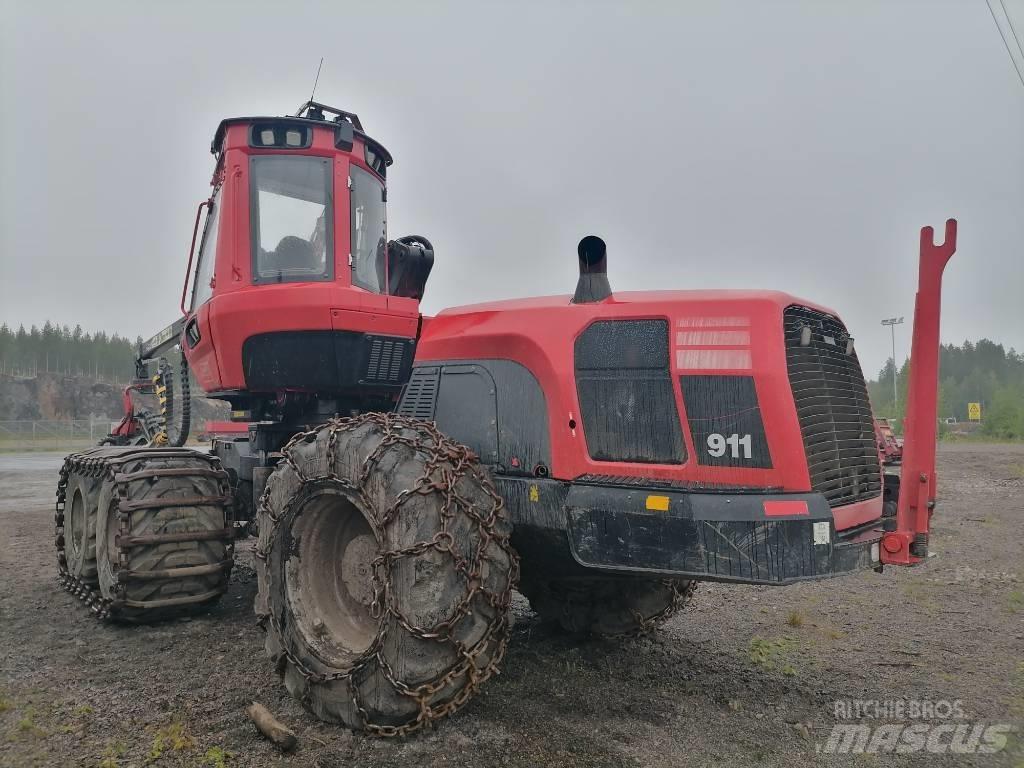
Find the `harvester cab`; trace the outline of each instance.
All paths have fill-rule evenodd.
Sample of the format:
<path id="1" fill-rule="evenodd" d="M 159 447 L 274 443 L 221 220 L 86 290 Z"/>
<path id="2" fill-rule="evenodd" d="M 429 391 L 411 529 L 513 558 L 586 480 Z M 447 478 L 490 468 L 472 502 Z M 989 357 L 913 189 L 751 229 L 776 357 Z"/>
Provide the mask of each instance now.
<path id="1" fill-rule="evenodd" d="M 599 236 L 578 243 L 579 277 L 574 293 L 451 308 L 424 322 L 418 307 L 433 260 L 432 244 L 418 236 L 387 241 L 385 180 L 391 157 L 351 113 L 308 101 L 295 116 L 223 120 L 214 137 L 213 195 L 198 210 L 179 320 L 141 346 L 137 362 L 142 383 L 152 360 L 163 425 L 149 446 L 102 447 L 67 457 L 58 487 L 56 543 L 62 584 L 102 618 L 141 622 L 181 615 L 214 602 L 227 590 L 237 536 L 256 532 L 257 614 L 270 656 L 289 690 L 319 717 L 385 736 L 408 734 L 460 708 L 496 670 L 507 648 L 511 592 L 520 588 L 541 618 L 568 631 L 613 636 L 647 631 L 682 607 L 700 581 L 783 585 L 924 560 L 935 497 L 935 426 L 941 275 L 955 248 L 956 221 L 948 221 L 942 246 L 923 228 L 902 478 L 881 469 L 872 413 L 853 337 L 834 310 L 782 292 L 758 290 L 614 292 L 607 276 L 608 250 Z M 233 419 L 250 423 L 246 436 L 215 437 L 209 451 L 181 447 L 188 433 L 188 365 L 207 396 L 230 402 Z M 175 345 L 183 350 L 178 418 L 173 418 L 172 381 L 163 352 Z"/>
<path id="2" fill-rule="evenodd" d="M 386 149 L 365 133 L 356 114 L 308 101 L 291 117 L 242 117 L 223 120 L 210 147 L 216 158 L 212 195 L 197 211 L 193 248 L 204 208 L 205 223 L 194 259 L 191 254 L 182 299 L 184 349 L 197 382 L 207 394 L 230 401 L 235 418 L 246 421 L 314 419 L 368 409 L 389 410 L 408 376 L 420 321 L 419 304 L 434 259 L 429 240 L 415 236 L 387 242 L 386 176 L 393 159 Z"/>

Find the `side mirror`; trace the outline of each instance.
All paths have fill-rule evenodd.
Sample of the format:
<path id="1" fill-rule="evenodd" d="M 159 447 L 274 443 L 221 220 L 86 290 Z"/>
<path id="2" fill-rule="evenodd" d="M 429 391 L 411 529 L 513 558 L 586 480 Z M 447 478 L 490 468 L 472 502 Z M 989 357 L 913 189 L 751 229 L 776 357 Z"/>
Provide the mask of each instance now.
<path id="1" fill-rule="evenodd" d="M 422 300 L 427 280 L 434 262 L 434 253 L 432 245 L 426 238 L 416 235 L 410 235 L 388 243 L 387 248 L 388 282 L 388 294 Z"/>

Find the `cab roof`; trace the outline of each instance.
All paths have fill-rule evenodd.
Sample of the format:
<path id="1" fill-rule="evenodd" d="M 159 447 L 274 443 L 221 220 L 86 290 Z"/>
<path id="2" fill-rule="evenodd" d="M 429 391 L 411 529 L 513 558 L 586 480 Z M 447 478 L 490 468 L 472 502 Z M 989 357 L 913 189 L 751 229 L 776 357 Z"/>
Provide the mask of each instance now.
<path id="1" fill-rule="evenodd" d="M 353 135 L 357 136 L 382 157 L 386 166 L 390 166 L 394 162 L 390 152 L 377 141 L 365 133 L 357 114 L 317 102 L 309 101 L 303 104 L 293 116 L 248 116 L 228 118 L 221 121 L 216 130 L 211 145 L 211 153 L 216 155 L 220 152 L 228 126 L 238 124 L 251 124 L 258 123 L 266 125 L 289 126 L 311 126 L 335 130 L 340 140 L 342 133 L 349 138 Z M 333 119 L 328 119 L 328 115 L 333 115 Z"/>

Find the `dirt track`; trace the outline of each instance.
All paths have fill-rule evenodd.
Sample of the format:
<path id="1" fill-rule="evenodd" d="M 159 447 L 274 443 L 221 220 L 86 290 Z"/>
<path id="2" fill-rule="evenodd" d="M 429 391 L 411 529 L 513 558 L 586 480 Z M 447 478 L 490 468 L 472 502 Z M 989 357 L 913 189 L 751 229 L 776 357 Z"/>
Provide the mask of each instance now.
<path id="1" fill-rule="evenodd" d="M 1024 740 L 1019 729 L 996 755 L 815 755 L 833 727 L 837 700 L 960 702 L 964 722 L 1009 723 L 1021 729 L 1024 709 L 1024 446 L 955 445 L 940 449 L 940 502 L 931 545 L 937 556 L 920 568 L 861 574 L 844 580 L 779 589 L 702 585 L 691 607 L 652 637 L 620 643 L 575 644 L 542 628 L 524 600 L 517 602 L 513 643 L 502 675 L 460 713 L 433 732 L 400 742 L 369 739 L 314 721 L 279 685 L 264 654 L 251 609 L 255 589 L 250 541 L 244 543 L 227 599 L 205 617 L 153 627 L 123 628 L 100 625 L 56 585 L 52 537 L 53 491 L 60 455 L 0 455 L 0 766 L 184 766 L 217 765 L 360 766 L 379 765 L 554 766 L 801 765 L 814 761 L 838 765 L 1024 765 Z M 292 756 L 282 756 L 257 735 L 242 710 L 252 699 L 262 701 L 298 732 L 300 746 Z"/>

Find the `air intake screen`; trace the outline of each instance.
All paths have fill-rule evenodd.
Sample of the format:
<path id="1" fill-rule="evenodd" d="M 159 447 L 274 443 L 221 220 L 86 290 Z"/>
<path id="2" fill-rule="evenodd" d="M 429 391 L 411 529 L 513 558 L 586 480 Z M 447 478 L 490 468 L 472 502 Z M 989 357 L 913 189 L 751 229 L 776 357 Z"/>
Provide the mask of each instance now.
<path id="1" fill-rule="evenodd" d="M 630 320 L 626 321 L 603 321 L 592 324 L 578 338 L 575 345 L 575 373 L 583 427 L 590 456 L 595 460 L 608 461 L 679 464 L 685 461 L 685 452 L 669 369 L 667 321 L 662 320 Z"/>
<path id="2" fill-rule="evenodd" d="M 372 382 L 401 383 L 403 366 L 406 348 L 410 343 L 405 339 L 389 339 L 378 337 L 372 337 L 368 359 L 365 381 Z"/>
<path id="3" fill-rule="evenodd" d="M 876 497 L 881 493 L 881 473 L 874 437 L 872 414 L 862 373 L 855 352 L 846 354 L 849 335 L 839 319 L 804 307 L 792 306 L 783 312 L 788 373 L 803 438 L 812 489 L 823 494 L 833 507 Z M 810 343 L 805 347 L 800 343 L 804 328 L 810 328 Z"/>
<path id="4" fill-rule="evenodd" d="M 413 369 L 411 376 L 405 387 L 398 409 L 397 413 L 428 421 L 433 421 L 439 384 L 440 368 L 435 366 L 421 366 Z"/>

